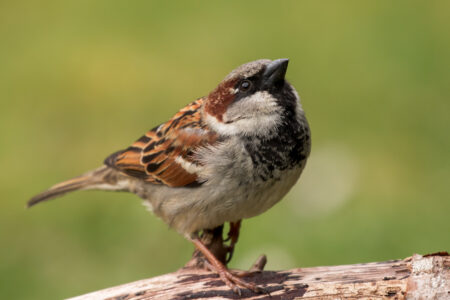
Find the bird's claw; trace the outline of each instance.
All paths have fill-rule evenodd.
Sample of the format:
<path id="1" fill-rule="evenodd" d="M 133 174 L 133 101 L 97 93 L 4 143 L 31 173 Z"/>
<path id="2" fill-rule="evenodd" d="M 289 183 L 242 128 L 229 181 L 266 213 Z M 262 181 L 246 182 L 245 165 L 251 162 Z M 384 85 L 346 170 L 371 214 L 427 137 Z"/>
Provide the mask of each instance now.
<path id="1" fill-rule="evenodd" d="M 253 283 L 250 283 L 240 278 L 241 276 L 233 274 L 230 270 L 226 269 L 217 268 L 212 265 L 209 262 L 205 261 L 205 266 L 210 270 L 218 274 L 221 279 L 232 291 L 242 297 L 241 287 L 246 288 L 258 294 L 265 293 L 269 293 L 264 288 L 257 285 Z"/>

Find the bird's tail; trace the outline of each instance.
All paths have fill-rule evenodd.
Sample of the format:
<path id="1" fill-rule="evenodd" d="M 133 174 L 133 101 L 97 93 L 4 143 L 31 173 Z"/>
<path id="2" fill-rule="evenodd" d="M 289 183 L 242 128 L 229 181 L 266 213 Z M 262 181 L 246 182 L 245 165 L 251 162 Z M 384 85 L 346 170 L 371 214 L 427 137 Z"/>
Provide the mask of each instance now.
<path id="1" fill-rule="evenodd" d="M 124 179 L 124 176 L 114 169 L 107 166 L 103 166 L 101 167 L 77 177 L 68 180 L 57 184 L 51 187 L 47 190 L 31 198 L 27 203 L 27 207 L 33 206 L 41 202 L 55 198 L 76 190 L 100 189 L 105 190 L 127 190 L 122 183 Z"/>

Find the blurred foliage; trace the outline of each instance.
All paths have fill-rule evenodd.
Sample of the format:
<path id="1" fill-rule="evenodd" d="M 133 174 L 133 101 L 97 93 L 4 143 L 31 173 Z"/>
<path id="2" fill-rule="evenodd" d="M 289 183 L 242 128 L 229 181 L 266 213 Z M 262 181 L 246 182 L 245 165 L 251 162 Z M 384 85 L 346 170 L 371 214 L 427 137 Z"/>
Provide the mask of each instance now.
<path id="1" fill-rule="evenodd" d="M 245 221 L 232 266 L 246 269 L 259 253 L 269 254 L 269 269 L 379 261 L 450 249 L 450 157 L 449 119 L 450 109 L 450 1 L 226 1 L 44 1 L 0 1 L 0 164 L 3 170 L 0 174 L 0 299 L 58 299 L 176 270 L 189 259 L 193 247 L 158 219 L 148 214 L 135 195 L 100 192 L 78 192 L 29 210 L 24 209 L 25 201 L 34 194 L 57 182 L 98 166 L 108 154 L 127 146 L 148 129 L 166 120 L 186 103 L 209 92 L 234 67 L 254 59 L 290 57 L 288 78 L 297 87 L 312 127 L 313 139 L 312 156 L 300 182 L 284 200 L 262 216 Z"/>

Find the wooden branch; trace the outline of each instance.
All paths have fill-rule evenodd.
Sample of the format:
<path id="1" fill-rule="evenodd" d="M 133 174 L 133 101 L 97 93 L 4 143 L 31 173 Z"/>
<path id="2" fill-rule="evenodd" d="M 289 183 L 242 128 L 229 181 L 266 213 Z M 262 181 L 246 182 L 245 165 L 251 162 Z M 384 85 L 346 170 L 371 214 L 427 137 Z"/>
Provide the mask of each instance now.
<path id="1" fill-rule="evenodd" d="M 401 260 L 395 260 L 384 262 L 324 267 L 300 268 L 283 271 L 265 271 L 249 276 L 248 280 L 265 286 L 271 297 L 267 294 L 258 295 L 243 289 L 241 299 L 292 299 L 296 298 L 323 299 L 450 299 L 450 257 L 448 253 L 442 252 L 429 255 L 417 255 Z M 196 268 L 183 268 L 176 272 L 152 278 L 142 280 L 114 287 L 73 298 L 71 300 L 104 299 L 124 300 L 161 299 L 233 299 L 239 297 L 227 288 L 219 278 L 213 273 Z"/>

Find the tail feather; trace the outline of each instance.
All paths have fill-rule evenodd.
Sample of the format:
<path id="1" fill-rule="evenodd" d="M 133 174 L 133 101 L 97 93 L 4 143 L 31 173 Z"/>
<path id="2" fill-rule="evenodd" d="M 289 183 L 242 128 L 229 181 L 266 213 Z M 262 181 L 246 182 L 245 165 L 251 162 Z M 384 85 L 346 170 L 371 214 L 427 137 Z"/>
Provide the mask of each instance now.
<path id="1" fill-rule="evenodd" d="M 103 166 L 99 168 L 82 175 L 57 184 L 51 187 L 47 190 L 31 198 L 27 203 L 28 208 L 33 206 L 41 202 L 52 199 L 73 191 L 80 190 L 95 189 L 99 187 L 110 190 L 119 190 L 120 186 L 114 188 L 119 179 L 119 175 L 117 171 L 106 166 Z"/>

